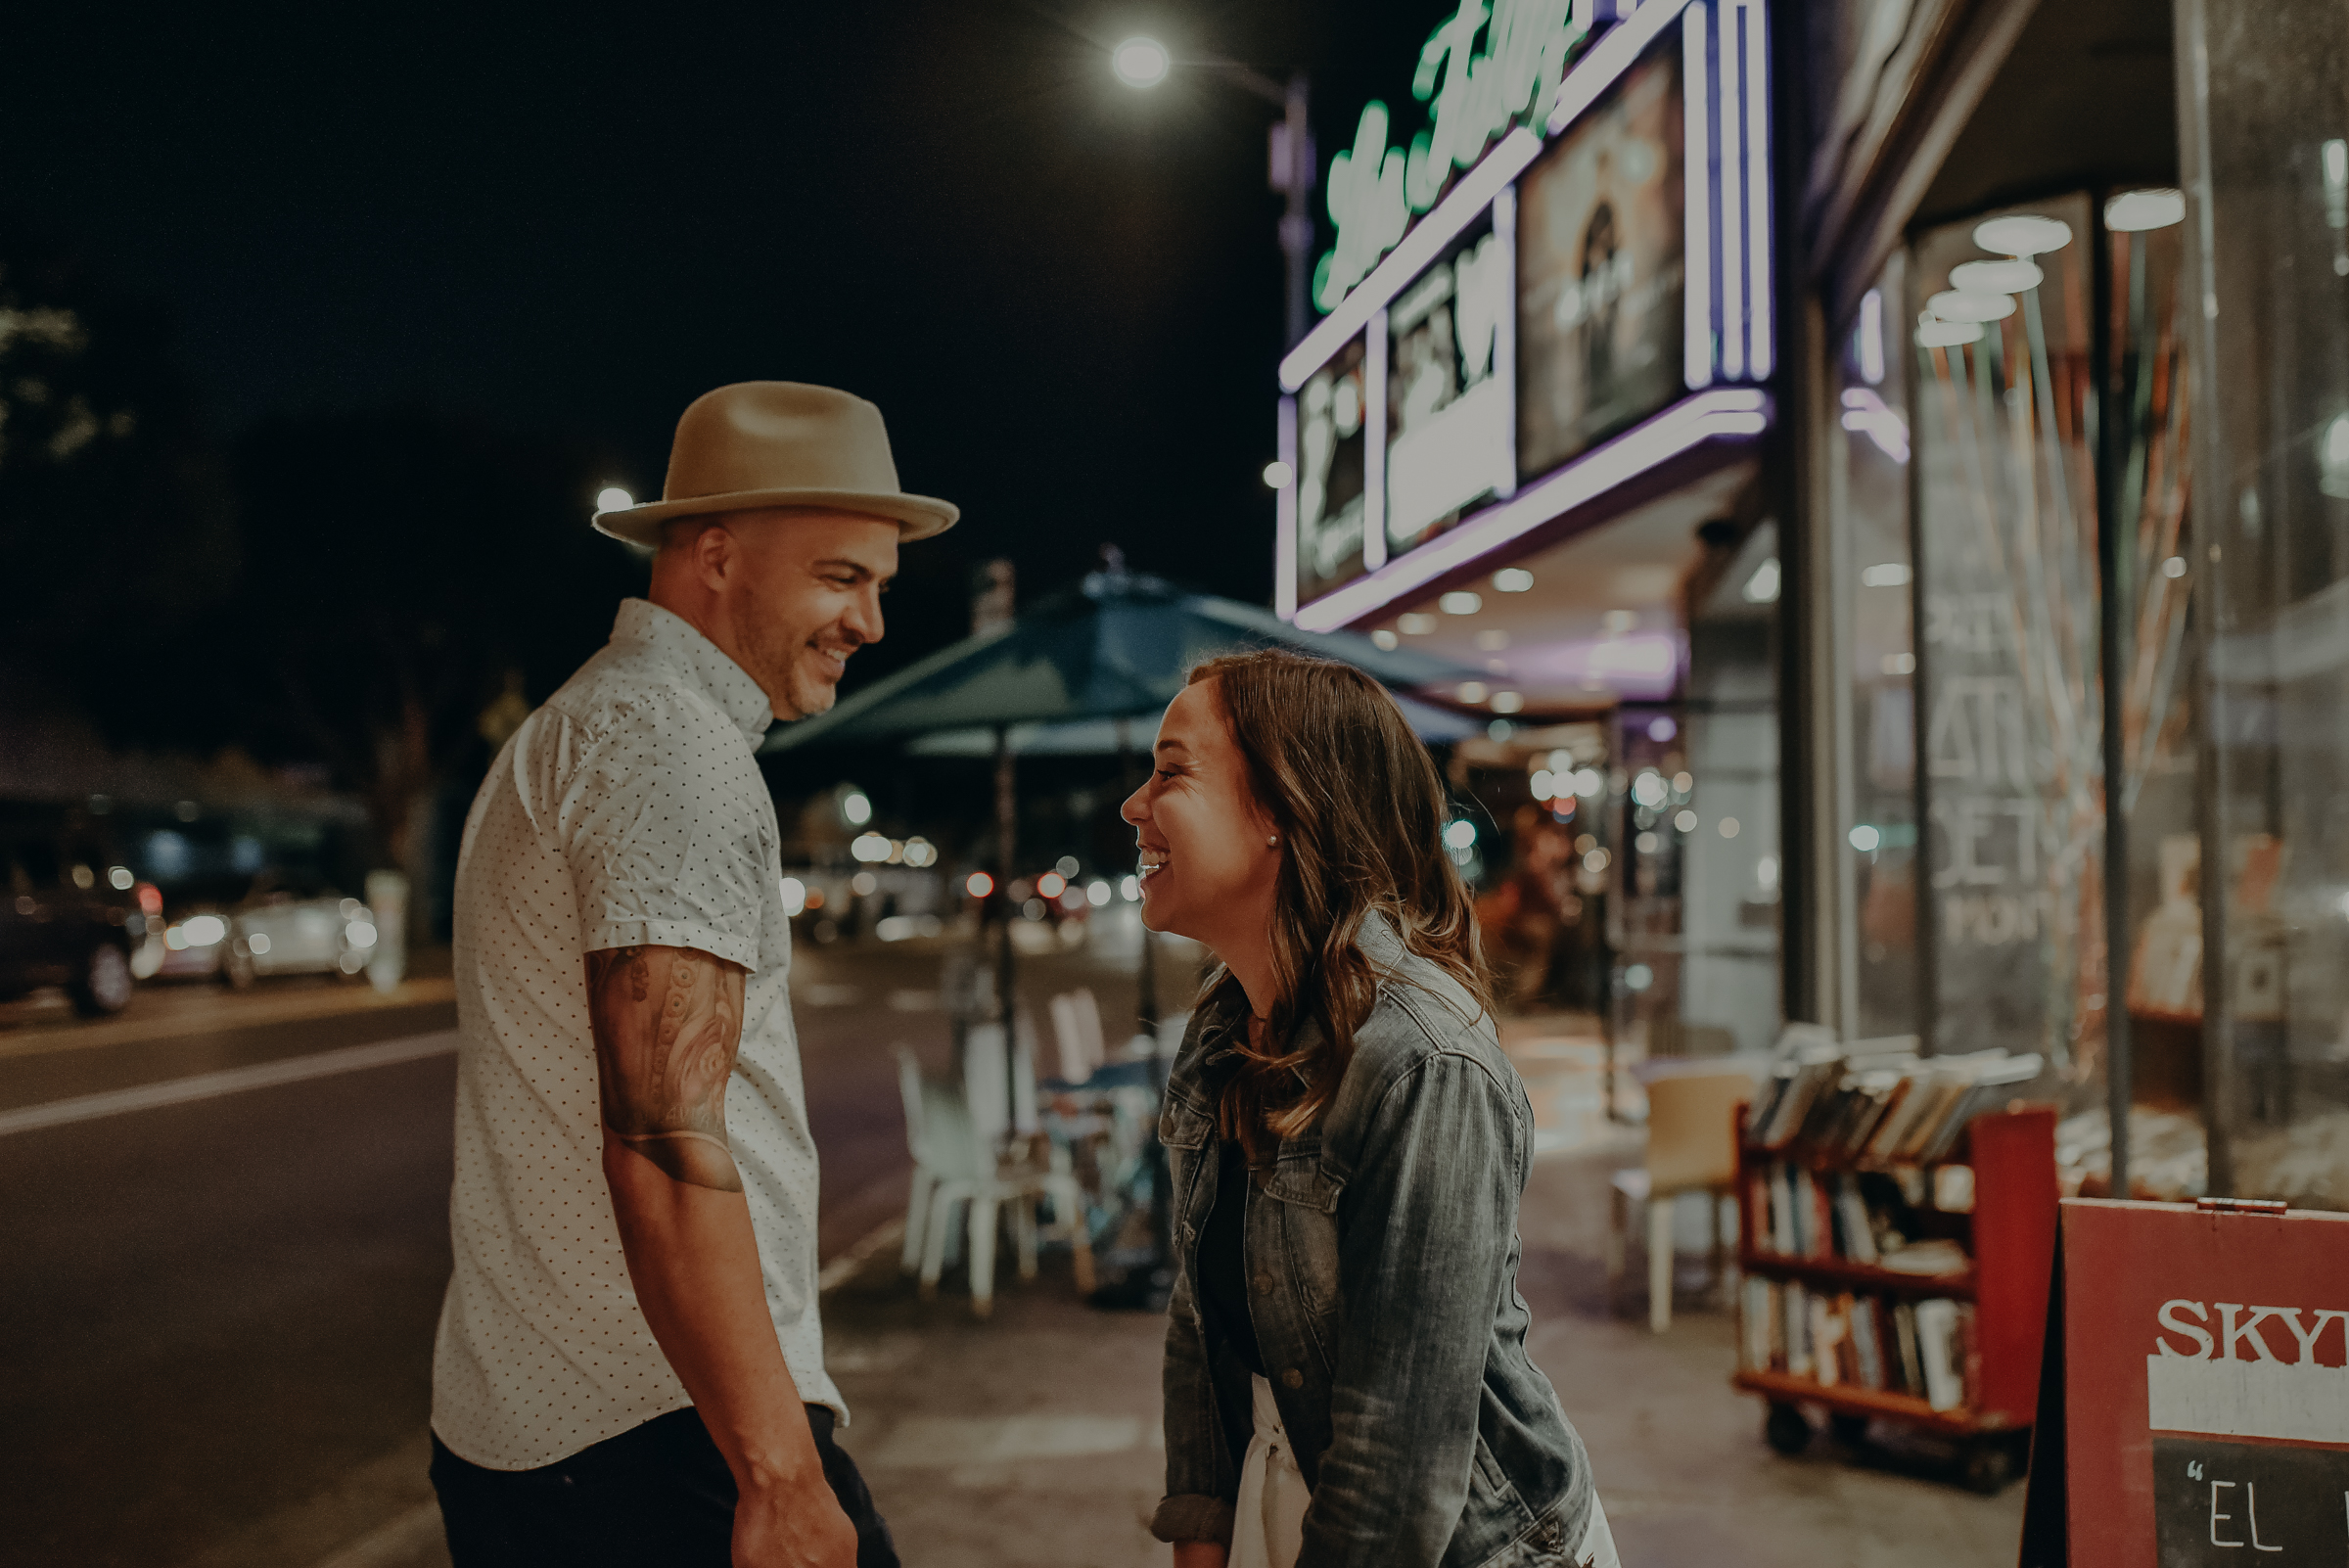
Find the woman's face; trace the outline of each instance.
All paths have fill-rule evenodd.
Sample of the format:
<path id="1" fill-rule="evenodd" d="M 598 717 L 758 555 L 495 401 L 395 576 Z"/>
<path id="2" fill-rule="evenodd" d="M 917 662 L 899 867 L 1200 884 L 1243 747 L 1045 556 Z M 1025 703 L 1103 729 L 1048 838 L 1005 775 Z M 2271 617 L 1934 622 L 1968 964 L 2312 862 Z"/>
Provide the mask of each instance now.
<path id="1" fill-rule="evenodd" d="M 1204 680 L 1186 687 L 1170 705 L 1156 739 L 1153 776 L 1125 803 L 1121 815 L 1137 829 L 1143 921 L 1148 928 L 1200 940 L 1228 961 L 1236 945 L 1265 942 L 1270 927 L 1280 851 L 1267 841 L 1274 832 L 1268 815 L 1252 794 L 1245 763 L 1221 706 L 1216 681 Z"/>

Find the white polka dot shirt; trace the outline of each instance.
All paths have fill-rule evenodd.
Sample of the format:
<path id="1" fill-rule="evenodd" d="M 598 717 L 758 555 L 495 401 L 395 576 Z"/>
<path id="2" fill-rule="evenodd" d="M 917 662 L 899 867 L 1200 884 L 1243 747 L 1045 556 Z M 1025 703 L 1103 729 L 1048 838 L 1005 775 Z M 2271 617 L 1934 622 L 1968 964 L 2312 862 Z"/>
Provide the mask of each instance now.
<path id="1" fill-rule="evenodd" d="M 602 1165 L 598 1072 L 586 1005 L 584 954 L 645 943 L 698 948 L 748 968 L 742 1044 L 725 1102 L 728 1137 L 746 1189 L 768 1302 L 785 1359 L 803 1399 L 848 1413 L 824 1367 L 816 1287 L 817 1153 L 810 1135 L 788 994 L 790 930 L 782 902 L 777 818 L 752 750 L 772 719 L 766 697 L 745 671 L 680 618 L 638 599 L 622 605 L 611 642 L 522 725 L 500 754 L 469 811 L 460 853 L 455 904 L 455 967 L 460 1036 L 451 1222 L 454 1262 L 434 1354 L 433 1428 L 455 1454 L 484 1467 L 512 1471 L 545 1465 L 692 1403 L 645 1322 L 627 1272 Z"/>

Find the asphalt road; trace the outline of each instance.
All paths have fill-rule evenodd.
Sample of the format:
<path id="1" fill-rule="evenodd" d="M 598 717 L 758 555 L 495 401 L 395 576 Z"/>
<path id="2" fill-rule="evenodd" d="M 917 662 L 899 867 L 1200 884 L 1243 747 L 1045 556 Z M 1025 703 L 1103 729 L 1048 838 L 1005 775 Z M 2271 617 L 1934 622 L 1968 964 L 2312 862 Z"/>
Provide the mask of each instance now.
<path id="1" fill-rule="evenodd" d="M 60 1008 L 15 1003 L 0 1015 L 0 1560 L 28 1564 L 228 1564 L 310 1568 L 430 1496 L 421 1474 L 432 1336 L 449 1266 L 446 1224 L 454 1060 L 435 1038 L 454 1028 L 445 981 L 426 980 L 389 1002 L 359 989 L 290 982 L 232 996 L 207 987 L 149 989 L 121 1019 L 78 1026 Z M 907 1165 L 893 1045 L 902 1039 L 939 1067 L 950 1051 L 935 950 L 804 950 L 794 975 L 810 1117 L 824 1161 L 820 1246 L 830 1258 L 898 1212 Z M 1030 965 L 1031 993 L 1090 984 L 1113 1019 L 1130 1005 L 1131 986 L 1115 968 L 1074 953 Z M 222 1083 L 230 1089 L 179 1103 L 121 1108 L 118 1091 L 144 1086 L 150 1099 Z M 23 1126 L 92 1094 L 85 1119 Z M 287 1073 L 322 1075 L 236 1087 Z"/>

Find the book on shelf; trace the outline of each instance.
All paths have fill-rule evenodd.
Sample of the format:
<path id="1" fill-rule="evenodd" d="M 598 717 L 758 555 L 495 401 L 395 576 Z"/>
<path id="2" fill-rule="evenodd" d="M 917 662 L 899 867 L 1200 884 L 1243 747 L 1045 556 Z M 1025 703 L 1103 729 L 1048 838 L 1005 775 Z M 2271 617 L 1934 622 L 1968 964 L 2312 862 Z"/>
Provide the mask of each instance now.
<path id="1" fill-rule="evenodd" d="M 1809 1379 L 1823 1389 L 1847 1388 L 1911 1397 L 1942 1412 L 1970 1408 L 1977 1403 L 1981 1372 L 1973 1306 L 1942 1297 L 1909 1303 L 1865 1292 L 1823 1293 L 1792 1281 L 1780 1282 L 1748 1276 L 1740 1288 L 1740 1359 L 1745 1369 Z"/>
<path id="2" fill-rule="evenodd" d="M 1891 1309 L 1898 1360 L 1891 1363 L 1899 1368 L 1903 1389 L 1921 1389 L 1923 1385 L 1922 1364 L 1914 1314 L 1914 1304 L 1908 1302 L 1896 1302 Z"/>
<path id="3" fill-rule="evenodd" d="M 1958 1345 L 1959 1302 L 1937 1298 L 1916 1302 L 1914 1312 L 1925 1400 L 1934 1410 L 1951 1410 L 1963 1407 L 1965 1359 Z"/>
<path id="4" fill-rule="evenodd" d="M 1747 1166 L 1741 1198 L 1752 1251 L 1791 1259 L 1826 1259 L 1918 1274 L 1962 1273 L 1971 1264 L 1961 1244 L 1945 1238 L 1915 1239 L 1921 1232 L 1949 1225 L 1949 1218 L 1927 1215 L 1925 1201 L 1935 1188 L 1919 1179 L 1903 1180 L 1897 1174 L 1868 1171 L 1814 1170 L 1791 1160 Z"/>
<path id="5" fill-rule="evenodd" d="M 2046 1065 L 2038 1054 L 2012 1055 L 2000 1048 L 1962 1055 L 1920 1058 L 1908 1051 L 1848 1050 L 1805 1035 L 1782 1046 L 1778 1062 L 1748 1112 L 1747 1134 L 1752 1142 L 1773 1151 L 1800 1148 L 1816 1154 L 1875 1165 L 1926 1164 L 1947 1158 L 1971 1117 L 2002 1102 L 2010 1090 L 2038 1077 Z"/>

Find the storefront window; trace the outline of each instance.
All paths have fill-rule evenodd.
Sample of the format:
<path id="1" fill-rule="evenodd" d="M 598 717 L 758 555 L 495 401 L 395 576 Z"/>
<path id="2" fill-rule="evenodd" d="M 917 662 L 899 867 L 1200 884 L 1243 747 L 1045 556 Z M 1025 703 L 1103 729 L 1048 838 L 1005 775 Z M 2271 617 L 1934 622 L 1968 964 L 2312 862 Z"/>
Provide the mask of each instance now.
<path id="1" fill-rule="evenodd" d="M 1844 579 L 1851 586 L 1849 630 L 1851 727 L 1848 838 L 1854 880 L 1849 901 L 1856 917 L 1857 1036 L 1880 1038 L 1917 1033 L 1920 1007 L 1917 943 L 1914 594 L 1910 524 L 1908 392 L 1910 350 L 1904 341 L 1905 257 L 1897 256 L 1863 300 L 1844 342 L 1839 388 Z"/>
<path id="2" fill-rule="evenodd" d="M 1760 512 L 1759 465 L 1741 460 L 1561 542 L 1497 563 L 1479 585 L 1427 596 L 1367 630 L 1484 672 L 1451 694 L 1482 725 L 1451 745 L 1451 783 L 1461 806 L 1455 858 L 1476 887 L 1478 918 L 1504 1013 L 1585 1013 L 1626 1058 L 1767 1049 L 1781 1018 L 1777 527 Z"/>
<path id="3" fill-rule="evenodd" d="M 1999 212 L 1928 232 L 1915 245 L 1905 334 L 1918 380 L 1914 401 L 1922 647 L 1919 651 L 1929 921 L 1934 951 L 1933 1045 L 1944 1053 L 1995 1047 L 2041 1053 L 2085 1101 L 2101 1080 L 2104 1031 L 2102 727 L 2092 385 L 2091 212 L 2086 197 Z"/>
<path id="4" fill-rule="evenodd" d="M 2339 87 L 2349 75 L 2349 15 L 2333 0 L 2289 0 L 2221 8 L 2181 0 L 2182 134 L 2187 177 L 2186 236 L 2194 339 L 2188 357 L 2201 381 L 2194 424 L 2196 629 L 2204 650 L 2205 775 L 2213 787 L 2202 819 L 2204 943 L 2216 955 L 2203 981 L 2212 1189 L 2349 1209 L 2349 118 Z"/>
<path id="5" fill-rule="evenodd" d="M 2193 639 L 2189 636 L 2194 577 L 2188 512 L 2190 385 L 2186 374 L 2180 229 L 2175 192 L 2121 192 L 2107 200 L 2109 289 L 2106 470 L 2116 535 L 2115 584 L 2125 610 L 2119 626 L 2121 799 L 2127 837 L 2125 1002 L 2132 1059 L 2131 1188 L 2141 1194 L 2174 1200 L 2206 1191 L 2203 1108 L 2199 801 Z"/>

